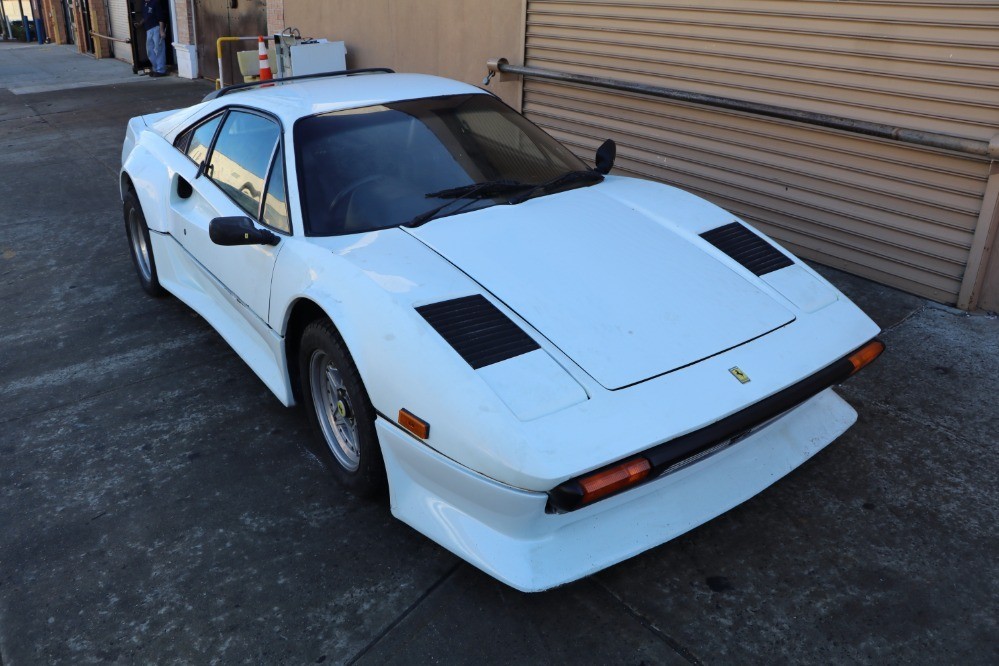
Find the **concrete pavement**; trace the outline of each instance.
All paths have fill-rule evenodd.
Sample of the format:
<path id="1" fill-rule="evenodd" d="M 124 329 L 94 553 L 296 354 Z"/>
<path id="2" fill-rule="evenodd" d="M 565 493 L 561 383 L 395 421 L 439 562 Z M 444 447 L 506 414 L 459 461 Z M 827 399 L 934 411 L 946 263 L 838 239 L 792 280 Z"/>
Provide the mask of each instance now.
<path id="1" fill-rule="evenodd" d="M 76 89 L 57 73 L 89 63 L 68 49 L 0 44 L 0 406 L 0 664 L 184 662 L 324 663 L 503 662 L 678 663 L 840 662 L 997 663 L 999 408 L 999 320 L 968 316 L 834 270 L 824 272 L 884 326 L 888 353 L 840 391 L 860 412 L 859 424 L 814 459 L 756 498 L 679 539 L 588 579 L 548 593 L 524 596 L 490 579 L 392 518 L 386 504 L 356 501 L 331 482 L 311 447 L 303 412 L 284 409 L 207 324 L 176 299 L 150 300 L 139 288 L 127 252 L 117 188 L 121 141 L 128 116 L 192 104 L 210 89 L 204 82 L 134 77 L 129 66 L 107 60 L 112 84 Z"/>
<path id="2" fill-rule="evenodd" d="M 131 67 L 111 58 L 100 59 L 79 55 L 74 46 L 49 44 L 41 45 L 16 42 L 2 42 L 0 46 L 4 53 L 3 62 L 2 85 L 16 94 L 27 94 L 121 83 L 152 80 L 147 77 L 132 74 Z"/>

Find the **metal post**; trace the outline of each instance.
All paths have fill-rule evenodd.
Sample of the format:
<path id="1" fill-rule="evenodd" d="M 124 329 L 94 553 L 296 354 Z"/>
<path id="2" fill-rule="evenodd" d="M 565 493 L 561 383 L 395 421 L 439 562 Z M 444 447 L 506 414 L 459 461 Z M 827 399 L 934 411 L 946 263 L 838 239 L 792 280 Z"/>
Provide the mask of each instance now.
<path id="1" fill-rule="evenodd" d="M 993 253 L 992 248 L 999 239 L 999 162 L 992 161 L 978 222 L 975 231 L 970 252 L 957 303 L 959 309 L 972 309 L 978 306 L 986 275 L 989 269 L 989 258 Z M 992 141 L 999 146 L 999 134 Z"/>

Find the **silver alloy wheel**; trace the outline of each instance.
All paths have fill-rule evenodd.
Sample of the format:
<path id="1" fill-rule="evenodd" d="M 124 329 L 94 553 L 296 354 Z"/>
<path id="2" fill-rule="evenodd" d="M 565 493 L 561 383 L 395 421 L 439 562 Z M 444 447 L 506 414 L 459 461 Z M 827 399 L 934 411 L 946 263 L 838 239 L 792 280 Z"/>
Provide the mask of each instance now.
<path id="1" fill-rule="evenodd" d="M 149 283 L 152 279 L 152 272 L 148 244 L 147 246 L 146 237 L 136 208 L 130 208 L 128 218 L 129 234 L 131 238 L 132 250 L 136 260 L 136 264 L 144 280 Z"/>
<path id="2" fill-rule="evenodd" d="M 352 472 L 358 468 L 360 460 L 359 438 L 355 414 L 341 374 L 328 354 L 322 350 L 318 349 L 313 352 L 309 362 L 310 384 L 315 411 L 327 444 L 338 463 L 346 470 Z"/>

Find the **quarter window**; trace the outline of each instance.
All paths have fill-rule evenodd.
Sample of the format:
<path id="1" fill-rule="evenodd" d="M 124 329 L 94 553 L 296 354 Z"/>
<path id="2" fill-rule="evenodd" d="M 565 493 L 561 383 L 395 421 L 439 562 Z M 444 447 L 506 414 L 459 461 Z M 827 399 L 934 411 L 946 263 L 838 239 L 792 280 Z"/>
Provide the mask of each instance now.
<path id="1" fill-rule="evenodd" d="M 205 172 L 231 199 L 256 220 L 260 207 L 268 168 L 280 135 L 279 126 L 273 121 L 252 113 L 231 111 L 226 118 L 209 159 Z"/>
<path id="2" fill-rule="evenodd" d="M 215 134 L 222 116 L 218 115 L 196 128 L 191 136 L 190 143 L 186 149 L 186 153 L 196 164 L 200 164 L 205 160 L 213 138 Z"/>
<path id="3" fill-rule="evenodd" d="M 182 152 L 186 153 L 189 140 L 194 131 L 194 128 L 189 128 L 177 137 L 174 142 L 173 146 Z"/>

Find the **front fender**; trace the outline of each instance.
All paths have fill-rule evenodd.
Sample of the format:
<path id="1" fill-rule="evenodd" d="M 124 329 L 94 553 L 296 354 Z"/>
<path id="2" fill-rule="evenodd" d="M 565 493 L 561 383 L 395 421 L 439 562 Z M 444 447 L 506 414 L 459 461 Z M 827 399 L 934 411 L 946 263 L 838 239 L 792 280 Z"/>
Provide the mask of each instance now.
<path id="1" fill-rule="evenodd" d="M 274 329 L 287 336 L 290 313 L 298 300 L 305 298 L 316 304 L 331 318 L 352 355 L 376 411 L 395 422 L 402 407 L 432 424 L 426 444 L 448 457 L 485 474 L 504 478 L 503 471 L 522 466 L 516 454 L 527 445 L 520 422 L 481 374 L 471 368 L 414 310 L 419 305 L 484 292 L 483 288 L 400 229 L 390 229 L 357 236 L 302 240 L 294 239 L 279 255 L 272 285 L 270 320 Z"/>

